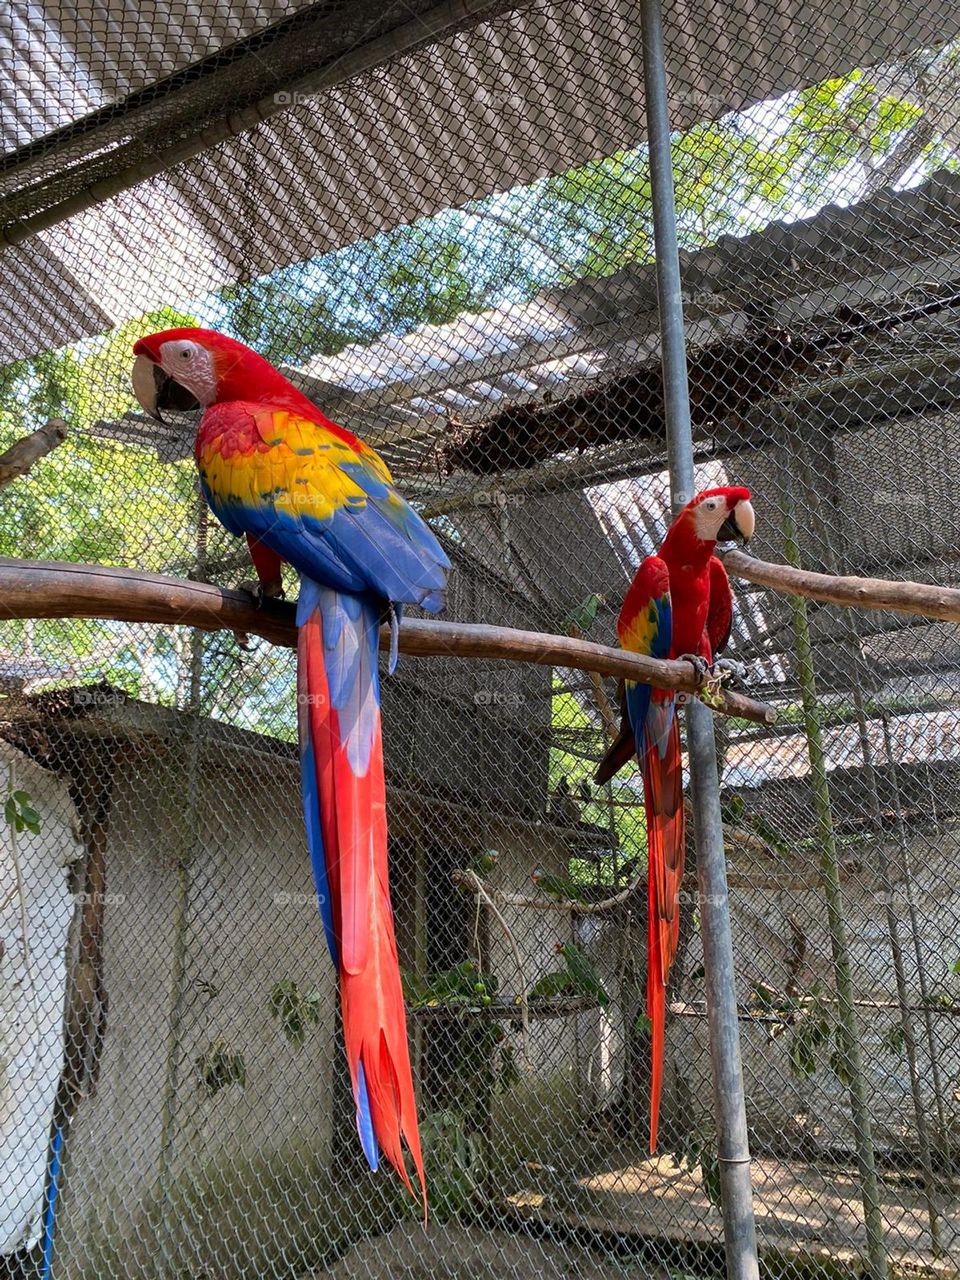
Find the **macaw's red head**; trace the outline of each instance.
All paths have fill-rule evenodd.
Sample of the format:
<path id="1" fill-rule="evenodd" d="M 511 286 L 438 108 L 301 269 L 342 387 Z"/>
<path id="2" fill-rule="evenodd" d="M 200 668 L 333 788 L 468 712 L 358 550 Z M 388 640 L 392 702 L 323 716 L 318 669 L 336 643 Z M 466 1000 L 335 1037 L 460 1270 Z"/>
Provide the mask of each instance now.
<path id="1" fill-rule="evenodd" d="M 678 514 L 670 530 L 688 538 L 692 537 L 703 543 L 714 543 L 718 541 L 747 541 L 752 537 L 755 526 L 755 516 L 749 489 L 742 487 L 721 487 L 700 492 Z"/>
<path id="2" fill-rule="evenodd" d="M 163 410 L 184 412 L 218 403 L 240 400 L 293 406 L 302 405 L 304 398 L 268 361 L 240 342 L 211 330 L 196 328 L 180 328 L 163 331 L 138 340 L 134 346 L 133 389 L 144 411 L 162 421 Z"/>

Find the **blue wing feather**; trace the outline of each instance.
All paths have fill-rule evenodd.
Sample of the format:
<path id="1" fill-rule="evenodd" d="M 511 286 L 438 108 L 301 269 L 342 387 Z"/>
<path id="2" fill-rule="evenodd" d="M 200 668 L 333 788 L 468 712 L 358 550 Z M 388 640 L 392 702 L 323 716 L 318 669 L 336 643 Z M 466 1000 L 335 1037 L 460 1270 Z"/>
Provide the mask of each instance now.
<path id="1" fill-rule="evenodd" d="M 223 503 L 215 500 L 210 503 L 215 515 L 232 533 L 251 533 L 295 567 L 301 574 L 334 589 L 355 593 L 372 593 L 385 600 L 414 604 L 434 613 L 443 607 L 443 593 L 449 561 L 431 532 L 415 512 L 409 526 L 416 536 L 413 540 L 372 501 L 362 508 L 340 508 L 326 522 L 308 517 L 300 519 L 270 507 Z"/>
<path id="2" fill-rule="evenodd" d="M 293 565 L 301 574 L 333 589 L 440 610 L 449 561 L 427 522 L 396 492 L 386 466 L 376 453 L 359 444 L 355 448 L 335 438 L 329 425 L 282 410 L 240 402 L 207 411 L 198 438 L 197 454 L 203 492 L 218 519 L 235 535 L 248 533 Z"/>

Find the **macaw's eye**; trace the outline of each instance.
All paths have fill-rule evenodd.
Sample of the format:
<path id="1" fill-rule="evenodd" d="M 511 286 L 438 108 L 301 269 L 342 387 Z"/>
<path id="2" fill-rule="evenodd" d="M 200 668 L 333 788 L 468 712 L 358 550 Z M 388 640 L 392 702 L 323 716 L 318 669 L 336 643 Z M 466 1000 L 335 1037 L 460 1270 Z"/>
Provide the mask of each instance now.
<path id="1" fill-rule="evenodd" d="M 163 345 L 162 358 L 168 362 L 168 367 L 173 364 L 185 366 L 192 361 L 197 354 L 197 344 L 189 340 L 181 340 Z"/>

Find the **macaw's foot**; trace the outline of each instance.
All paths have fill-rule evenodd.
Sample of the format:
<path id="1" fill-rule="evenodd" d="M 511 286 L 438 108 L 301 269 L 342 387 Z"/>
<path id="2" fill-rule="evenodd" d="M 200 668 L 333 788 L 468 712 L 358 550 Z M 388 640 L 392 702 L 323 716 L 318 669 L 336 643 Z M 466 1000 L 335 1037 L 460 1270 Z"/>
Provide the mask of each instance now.
<path id="1" fill-rule="evenodd" d="M 710 669 L 710 674 L 726 686 L 744 685 L 748 683 L 748 669 L 745 664 L 730 658 L 720 658 L 715 661 Z"/>
<path id="2" fill-rule="evenodd" d="M 254 608 L 259 609 L 263 608 L 266 602 L 273 599 L 284 599 L 284 588 L 280 579 L 264 582 L 258 580 L 241 582 L 238 589 L 251 597 Z M 234 631 L 234 636 L 239 647 L 243 650 L 248 651 L 253 647 L 248 632 Z"/>
<path id="3" fill-rule="evenodd" d="M 715 707 L 719 705 L 722 699 L 722 674 L 718 673 L 715 666 L 711 667 L 702 656 L 694 654 L 682 654 L 679 659 L 690 663 L 694 668 L 697 677 L 698 685 L 697 695 L 703 703 L 711 707 Z"/>
<path id="4" fill-rule="evenodd" d="M 267 582 L 255 581 L 245 581 L 239 584 L 239 589 L 252 597 L 255 608 L 262 608 L 266 601 L 274 599 L 283 600 L 285 595 L 281 579 Z"/>
<path id="5" fill-rule="evenodd" d="M 710 667 L 706 660 L 700 655 L 689 653 L 678 655 L 678 660 L 689 662 L 694 668 L 697 678 L 698 684 L 702 685 L 707 679 L 710 674 Z"/>

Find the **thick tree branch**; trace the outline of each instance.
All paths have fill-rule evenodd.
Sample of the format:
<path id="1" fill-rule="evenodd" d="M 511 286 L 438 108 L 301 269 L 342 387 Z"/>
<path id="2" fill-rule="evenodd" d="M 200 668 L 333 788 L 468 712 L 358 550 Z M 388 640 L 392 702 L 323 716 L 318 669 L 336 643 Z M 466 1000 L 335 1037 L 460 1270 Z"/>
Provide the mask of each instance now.
<path id="1" fill-rule="evenodd" d="M 0 455 L 0 489 L 5 488 L 16 479 L 26 474 L 36 462 L 53 450 L 66 438 L 66 425 L 61 419 L 51 419 L 42 427 L 19 439 Z"/>
<path id="2" fill-rule="evenodd" d="M 802 596 L 844 607 L 893 611 L 949 621 L 960 621 L 960 590 L 915 582 L 848 576 L 836 576 L 799 569 L 788 565 L 762 561 L 738 550 L 719 551 L 730 575 L 782 593 Z"/>
<path id="3" fill-rule="evenodd" d="M 286 648 L 295 646 L 294 605 L 271 601 L 257 609 L 245 593 L 131 569 L 55 562 L 39 562 L 0 558 L 0 618 L 56 618 L 83 617 L 190 626 L 210 631 L 225 630 L 257 635 Z M 400 628 L 399 651 L 413 656 L 472 657 L 561 666 L 625 677 L 681 692 L 696 693 L 699 683 L 691 665 L 684 661 L 662 661 L 574 638 L 486 625 L 407 618 Z M 775 709 L 736 692 L 723 691 L 717 711 L 763 724 L 775 722 Z M 381 649 L 390 646 L 387 628 L 381 632 Z"/>

